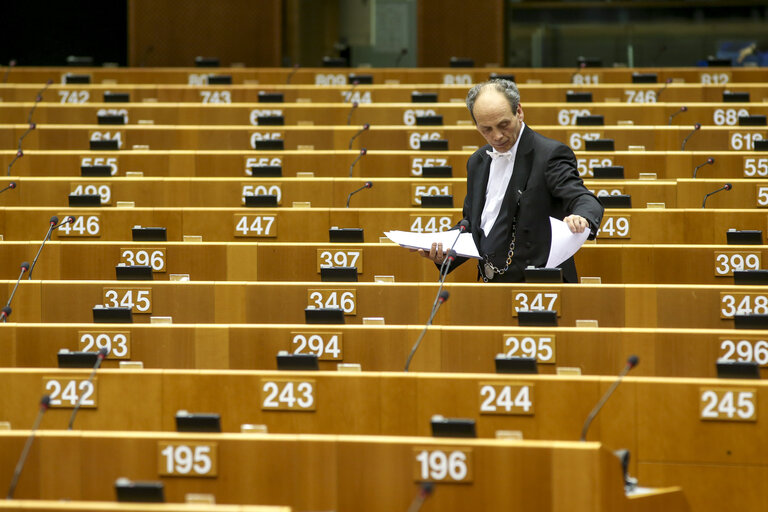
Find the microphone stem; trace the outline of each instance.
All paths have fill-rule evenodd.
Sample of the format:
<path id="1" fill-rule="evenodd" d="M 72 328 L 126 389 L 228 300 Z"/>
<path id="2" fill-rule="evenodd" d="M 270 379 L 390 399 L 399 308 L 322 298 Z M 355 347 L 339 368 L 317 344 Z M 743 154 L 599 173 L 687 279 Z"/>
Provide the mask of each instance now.
<path id="1" fill-rule="evenodd" d="M 18 462 L 14 471 L 13 477 L 8 491 L 7 498 L 8 500 L 12 499 L 22 470 L 31 447 L 34 437 L 34 435 L 40 424 L 46 408 L 41 407 L 36 418 L 30 435 L 27 439 Z"/>
<path id="2" fill-rule="evenodd" d="M 582 429 L 580 440 L 585 442 L 588 429 L 597 414 L 613 393 L 620 383 L 625 375 L 626 375 L 632 367 L 627 364 L 607 392 L 596 405 L 590 413 Z"/>
<path id="3" fill-rule="evenodd" d="M 22 268 L 21 272 L 13 289 L 8 301 L 6 305 L 6 307 L 10 307 L 13 298 L 19 285 L 21 279 L 25 270 L 26 269 Z"/>
<path id="4" fill-rule="evenodd" d="M 84 394 L 80 394 L 77 402 L 71 414 L 67 429 L 72 431 L 74 422 L 76 415 L 80 408 L 83 400 Z M 103 358 L 100 353 L 97 357 L 97 361 L 93 368 L 88 380 L 89 383 L 92 383 L 94 377 L 101 364 Z"/>
<path id="5" fill-rule="evenodd" d="M 52 222 L 49 227 L 48 231 L 30 267 L 28 278 L 28 280 L 31 280 L 33 270 L 45 244 L 49 238 L 53 229 L 55 226 Z"/>
<path id="6" fill-rule="evenodd" d="M 433 320 L 439 308 L 443 301 L 438 300 L 433 308 L 427 323 L 422 330 L 407 359 L 404 370 L 405 372 L 409 372 L 409 366 L 413 357 L 421 342 L 429 326 L 431 326 Z"/>

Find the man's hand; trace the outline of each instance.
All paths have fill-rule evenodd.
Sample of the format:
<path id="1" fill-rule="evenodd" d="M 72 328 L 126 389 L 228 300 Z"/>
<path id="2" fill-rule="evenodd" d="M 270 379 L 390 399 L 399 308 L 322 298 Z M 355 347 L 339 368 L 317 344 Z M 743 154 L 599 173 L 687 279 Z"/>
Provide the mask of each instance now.
<path id="1" fill-rule="evenodd" d="M 427 258 L 431 260 L 437 264 L 442 264 L 445 257 L 446 253 L 443 248 L 442 243 L 433 243 L 429 252 L 422 249 L 417 249 L 420 256 Z"/>
<path id="2" fill-rule="evenodd" d="M 589 224 L 587 220 L 579 215 L 574 214 L 568 216 L 563 219 L 573 234 L 574 233 L 580 233 L 584 232 L 584 230 L 589 228 Z"/>

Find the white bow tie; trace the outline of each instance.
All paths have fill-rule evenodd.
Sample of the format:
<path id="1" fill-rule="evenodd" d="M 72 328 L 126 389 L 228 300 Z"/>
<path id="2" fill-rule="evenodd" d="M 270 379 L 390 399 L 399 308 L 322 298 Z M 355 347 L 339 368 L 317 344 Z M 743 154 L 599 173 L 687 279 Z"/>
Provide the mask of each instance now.
<path id="1" fill-rule="evenodd" d="M 512 158 L 512 154 L 513 153 L 509 152 L 500 153 L 494 150 L 495 151 L 486 151 L 489 156 L 494 160 L 499 159 L 499 158 L 508 160 Z"/>

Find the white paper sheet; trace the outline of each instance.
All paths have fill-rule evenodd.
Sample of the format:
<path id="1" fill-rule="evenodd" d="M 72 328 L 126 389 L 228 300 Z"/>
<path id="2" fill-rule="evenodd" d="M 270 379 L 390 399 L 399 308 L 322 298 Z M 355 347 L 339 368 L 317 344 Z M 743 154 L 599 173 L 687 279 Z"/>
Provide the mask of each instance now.
<path id="1" fill-rule="evenodd" d="M 572 233 L 566 223 L 557 219 L 550 217 L 551 233 L 551 244 L 549 256 L 546 265 L 547 268 L 556 267 L 563 262 L 576 253 L 586 240 L 591 232 L 588 227 L 583 233 Z"/>
<path id="2" fill-rule="evenodd" d="M 418 233 L 403 231 L 389 231 L 384 233 L 390 240 L 406 248 L 430 250 L 432 243 L 442 243 L 443 247 L 446 251 L 453 245 L 458 233 L 457 229 L 438 233 Z M 471 233 L 461 233 L 454 247 L 458 256 L 480 259 L 480 256 L 473 240 Z"/>

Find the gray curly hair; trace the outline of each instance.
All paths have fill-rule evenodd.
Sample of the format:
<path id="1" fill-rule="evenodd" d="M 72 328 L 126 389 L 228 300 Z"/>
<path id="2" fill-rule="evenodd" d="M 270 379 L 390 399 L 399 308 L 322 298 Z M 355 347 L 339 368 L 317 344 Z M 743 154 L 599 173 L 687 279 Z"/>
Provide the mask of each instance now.
<path id="1" fill-rule="evenodd" d="M 474 85 L 467 94 L 466 99 L 466 105 L 475 124 L 477 124 L 473 111 L 474 103 L 481 92 L 487 88 L 491 88 L 505 96 L 509 103 L 513 113 L 517 112 L 520 101 L 520 96 L 519 91 L 516 85 L 513 81 L 502 79 L 495 79 Z"/>

